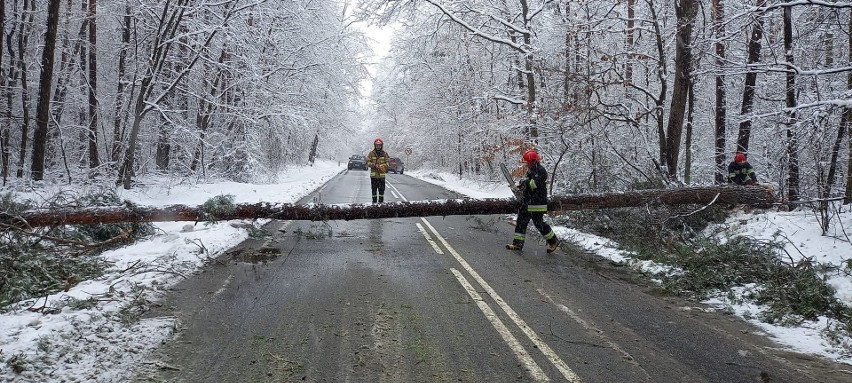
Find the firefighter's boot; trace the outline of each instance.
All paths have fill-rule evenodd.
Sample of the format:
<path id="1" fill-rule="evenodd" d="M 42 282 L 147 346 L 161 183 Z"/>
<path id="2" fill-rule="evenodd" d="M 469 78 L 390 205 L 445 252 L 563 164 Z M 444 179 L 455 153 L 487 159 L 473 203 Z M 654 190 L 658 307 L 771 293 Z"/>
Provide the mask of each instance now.
<path id="1" fill-rule="evenodd" d="M 560 243 L 560 241 L 554 237 L 550 240 L 548 241 L 547 248 L 547 253 L 552 253 L 557 250 Z"/>
<path id="2" fill-rule="evenodd" d="M 523 249 L 523 242 L 518 242 L 514 241 L 511 243 L 506 245 L 506 248 L 510 250 L 515 250 L 519 251 Z"/>

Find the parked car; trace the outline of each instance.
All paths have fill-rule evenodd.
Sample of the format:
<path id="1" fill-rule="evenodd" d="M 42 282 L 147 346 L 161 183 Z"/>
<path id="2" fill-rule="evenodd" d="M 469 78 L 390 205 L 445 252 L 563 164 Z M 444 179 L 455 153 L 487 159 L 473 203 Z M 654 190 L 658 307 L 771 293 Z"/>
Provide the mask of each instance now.
<path id="1" fill-rule="evenodd" d="M 405 173 L 404 172 L 404 166 L 403 161 L 399 158 L 392 157 L 391 159 L 390 157 L 388 171 L 391 172 L 401 174 Z"/>
<path id="2" fill-rule="evenodd" d="M 357 169 L 363 170 L 367 170 L 368 168 L 366 161 L 366 158 L 362 155 L 352 155 L 349 159 L 347 167 L 348 170 Z"/>

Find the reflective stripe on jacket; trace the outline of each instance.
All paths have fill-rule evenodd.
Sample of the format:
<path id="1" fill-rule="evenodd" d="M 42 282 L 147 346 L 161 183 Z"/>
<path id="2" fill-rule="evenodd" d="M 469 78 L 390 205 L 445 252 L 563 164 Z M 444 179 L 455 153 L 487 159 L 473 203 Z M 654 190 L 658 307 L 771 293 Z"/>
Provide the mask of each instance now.
<path id="1" fill-rule="evenodd" d="M 523 202 L 526 206 L 528 212 L 547 213 L 548 196 L 546 183 L 548 175 L 546 169 L 539 163 L 537 163 L 529 168 L 526 174 L 526 178 L 522 180 L 520 186 L 523 191 Z"/>
<path id="2" fill-rule="evenodd" d="M 389 164 L 389 156 L 387 152 L 382 150 L 379 154 L 375 151 L 377 150 L 373 150 L 368 153 L 367 158 L 367 164 L 370 169 L 370 178 L 385 178 Z M 380 171 L 379 167 L 383 167 L 383 171 Z"/>
<path id="3" fill-rule="evenodd" d="M 752 166 L 747 162 L 740 164 L 733 162 L 728 165 L 728 178 L 729 182 L 741 185 L 746 183 L 745 182 L 750 178 L 753 182 L 757 182 L 757 178 Z"/>

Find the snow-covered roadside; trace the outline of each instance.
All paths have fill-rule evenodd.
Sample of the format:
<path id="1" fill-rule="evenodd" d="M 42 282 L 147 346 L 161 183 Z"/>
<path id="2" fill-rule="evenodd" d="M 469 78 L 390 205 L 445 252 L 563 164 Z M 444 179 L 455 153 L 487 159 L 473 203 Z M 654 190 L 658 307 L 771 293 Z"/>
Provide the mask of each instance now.
<path id="1" fill-rule="evenodd" d="M 847 206 L 845 211 L 835 217 L 827 236 L 823 236 L 817 217 L 809 210 L 790 212 L 742 213 L 731 217 L 724 223 L 708 230 L 725 229 L 721 234 L 729 237 L 737 235 L 749 236 L 761 240 L 771 240 L 778 236 L 786 241 L 785 249 L 794 263 L 809 257 L 813 262 L 837 267 L 837 271 L 827 275 L 827 282 L 837 290 L 836 297 L 848 305 L 852 305 L 852 269 L 848 267 L 852 260 L 852 212 Z M 847 354 L 852 347 L 852 338 L 834 339 L 846 346 L 831 345 L 825 337 L 830 319 L 823 317 L 815 322 L 807 322 L 797 327 L 786 327 L 764 323 L 756 319 L 758 314 L 767 308 L 742 301 L 743 288 L 732 301 L 723 296 L 703 302 L 720 309 L 730 311 L 756 325 L 781 344 L 800 352 L 823 356 L 844 363 L 852 364 L 852 355 Z M 645 260 L 636 259 L 629 252 L 618 249 L 619 245 L 611 240 L 564 226 L 555 226 L 554 230 L 558 236 L 600 256 L 650 274 L 668 271 L 670 267 Z M 501 183 L 487 184 L 458 179 L 458 175 L 429 171 L 412 171 L 407 174 L 474 198 L 503 198 L 512 196 L 507 187 Z"/>
<path id="2" fill-rule="evenodd" d="M 148 301 L 153 301 L 181 278 L 191 274 L 213 257 L 248 238 L 248 225 L 266 222 L 240 222 L 222 222 L 213 224 L 177 222 L 156 223 L 158 234 L 125 247 L 105 252 L 102 257 L 112 264 L 104 277 L 79 283 L 68 291 L 22 303 L 21 310 L 0 315 L 0 356 L 5 363 L 0 364 L 0 381 L 17 382 L 54 381 L 77 382 L 116 382 L 136 365 L 144 362 L 149 352 L 171 335 L 175 322 L 168 318 L 144 319 L 131 325 L 126 325 Z M 317 161 L 313 167 L 294 167 L 282 172 L 277 183 L 264 185 L 227 182 L 193 185 L 167 185 L 156 183 L 129 191 L 119 189 L 120 197 L 146 207 L 176 204 L 198 205 L 215 196 L 232 194 L 236 203 L 272 202 L 291 203 L 299 200 L 345 169 L 345 165 L 327 161 Z M 24 308 L 45 306 L 60 309 L 58 314 L 45 315 Z M 68 306 L 90 306 L 83 309 L 72 309 Z"/>
<path id="3" fill-rule="evenodd" d="M 51 315 L 21 310 L 0 315 L 0 381 L 19 382 L 43 381 L 92 382 L 110 382 L 119 380 L 140 363 L 147 363 L 150 351 L 171 336 L 175 323 L 171 318 L 145 319 L 127 326 L 125 320 L 134 316 L 133 308 L 143 308 L 147 300 L 155 300 L 184 275 L 192 274 L 209 259 L 247 238 L 247 222 L 225 222 L 209 224 L 157 223 L 158 235 L 102 255 L 113 264 L 108 273 L 99 279 L 80 283 L 67 292 L 32 301 L 22 307 L 57 307 L 62 311 Z M 295 202 L 320 186 L 346 167 L 337 163 L 318 161 L 313 168 L 294 168 L 284 172 L 274 184 L 244 184 L 229 182 L 193 185 L 169 185 L 158 183 L 129 191 L 119 190 L 121 197 L 141 205 L 200 204 L 217 195 L 232 194 L 236 203 L 269 202 Z M 818 262 L 842 266 L 852 255 L 852 244 L 845 240 L 845 233 L 852 233 L 852 213 L 843 213 L 839 220 L 844 224 L 832 229 L 835 238 L 821 236 L 816 218 L 809 212 L 772 212 L 763 214 L 743 214 L 730 218 L 726 224 L 730 235 L 741 234 L 769 240 L 778 231 L 789 239 L 788 253 L 811 257 Z M 751 320 L 780 342 L 800 351 L 822 355 L 843 362 L 852 363 L 852 359 L 838 348 L 831 348 L 820 335 L 827 322 L 822 321 L 795 328 L 768 325 Z M 661 271 L 661 267 L 650 262 L 636 260 L 610 240 L 565 227 L 554 227 L 559 236 L 603 257 L 649 272 Z M 408 171 L 405 173 L 474 198 L 505 198 L 512 196 L 503 183 L 488 183 L 459 180 L 457 175 L 427 171 Z M 847 303 L 852 303 L 852 278 L 841 271 L 830 277 L 830 282 L 838 291 L 838 297 Z M 709 301 L 720 307 L 726 307 L 744 317 L 752 316 L 763 308 L 720 301 Z M 76 306 L 95 305 L 85 309 L 70 309 L 68 303 Z M 20 373 L 14 372 L 14 365 L 28 368 Z"/>
<path id="4" fill-rule="evenodd" d="M 832 220 L 827 235 L 823 236 L 818 219 L 812 211 L 808 210 L 789 212 L 768 212 L 759 214 L 743 213 L 729 217 L 721 227 L 725 229 L 724 236 L 743 235 L 766 241 L 779 239 L 785 242 L 785 253 L 792 264 L 809 258 L 814 264 L 830 265 L 834 270 L 826 275 L 826 282 L 836 290 L 835 297 L 848 306 L 852 306 L 852 271 L 849 267 L 849 263 L 852 258 L 852 213 L 847 205 L 846 211 L 841 213 Z M 756 319 L 758 313 L 765 311 L 766 307 L 745 302 L 738 298 L 747 291 L 743 289 L 733 301 L 723 296 L 708 300 L 706 303 L 729 310 L 751 322 L 766 332 L 779 343 L 801 352 L 819 355 L 852 365 L 852 355 L 848 354 L 852 347 L 852 340 L 847 337 L 834 338 L 836 345 L 831 345 L 826 337 L 832 321 L 825 317 L 820 317 L 817 321 L 804 323 L 797 327 L 786 327 L 768 324 Z"/>

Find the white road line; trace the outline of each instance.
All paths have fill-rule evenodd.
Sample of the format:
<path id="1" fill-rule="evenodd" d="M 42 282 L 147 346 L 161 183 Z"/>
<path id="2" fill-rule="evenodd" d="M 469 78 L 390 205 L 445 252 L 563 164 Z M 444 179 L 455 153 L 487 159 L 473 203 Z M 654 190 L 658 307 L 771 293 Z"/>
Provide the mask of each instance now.
<path id="1" fill-rule="evenodd" d="M 226 290 L 226 289 L 230 284 L 234 277 L 233 273 L 225 280 L 220 288 L 212 294 L 212 298 L 217 296 Z"/>
<path id="2" fill-rule="evenodd" d="M 408 201 L 398 189 L 393 185 L 389 183 L 386 183 L 386 185 L 390 187 L 392 189 L 391 193 L 395 192 L 397 197 L 398 198 L 402 200 L 407 202 Z"/>
<path id="3" fill-rule="evenodd" d="M 416 225 L 427 241 L 433 248 L 436 253 L 439 254 L 443 255 L 444 253 L 437 244 L 423 227 L 420 223 L 416 223 Z"/>
<path id="4" fill-rule="evenodd" d="M 500 335 L 519 360 L 529 372 L 534 380 L 540 382 L 546 382 L 550 380 L 544 372 L 506 326 L 462 274 L 456 268 L 450 268 L 451 271 L 476 304 Z"/>
<path id="5" fill-rule="evenodd" d="M 429 228 L 435 236 L 462 266 L 482 287 L 486 292 L 521 330 L 539 349 L 550 362 L 558 369 L 565 379 L 571 382 L 581 382 L 580 378 L 526 323 L 500 296 L 450 245 L 425 218 L 421 217 L 421 219 Z"/>
<path id="6" fill-rule="evenodd" d="M 547 358 L 560 372 L 569 382 L 581 382 L 580 377 L 543 341 L 538 336 L 518 315 L 490 286 L 449 244 L 425 218 L 421 217 L 422 221 L 432 232 L 435 236 L 462 266 L 483 288 L 510 318 L 541 351 Z M 395 186 L 390 185 L 398 194 L 403 201 L 407 201 L 403 194 L 398 191 Z"/>
<path id="7" fill-rule="evenodd" d="M 541 295 L 551 303 L 555 305 L 558 309 L 566 314 L 577 323 L 589 332 L 594 334 L 605 342 L 609 347 L 622 355 L 622 359 L 636 366 L 639 366 L 639 364 L 632 355 L 620 347 L 617 343 L 607 336 L 603 331 L 599 329 L 593 324 L 588 323 L 570 308 L 560 303 L 558 303 L 546 292 L 542 289 L 537 289 L 538 293 Z M 644 373 L 645 370 L 640 367 Z"/>

